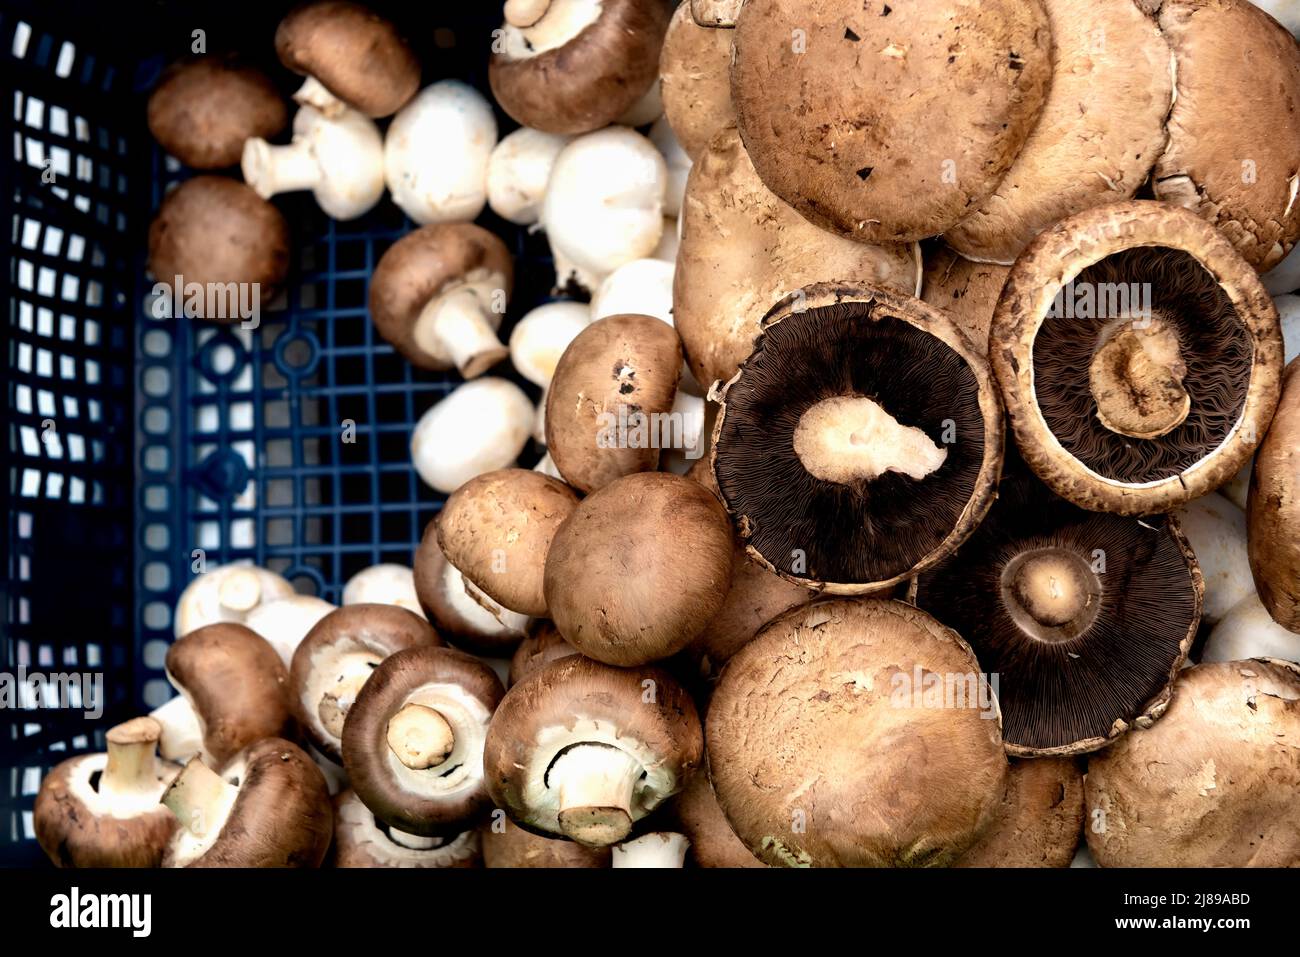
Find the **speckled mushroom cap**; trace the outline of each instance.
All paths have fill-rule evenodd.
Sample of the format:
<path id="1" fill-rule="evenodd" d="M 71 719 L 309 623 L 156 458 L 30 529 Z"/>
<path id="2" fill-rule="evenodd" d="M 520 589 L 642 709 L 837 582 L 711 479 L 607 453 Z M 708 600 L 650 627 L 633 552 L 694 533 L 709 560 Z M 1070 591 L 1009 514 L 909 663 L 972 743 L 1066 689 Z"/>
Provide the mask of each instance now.
<path id="1" fill-rule="evenodd" d="M 1090 210 L 1057 224 L 1036 238 L 1013 267 L 999 302 L 990 338 L 990 356 L 1022 455 L 1038 476 L 1060 495 L 1085 508 L 1131 514 L 1168 511 L 1227 482 L 1249 458 L 1267 428 L 1277 404 L 1283 352 L 1277 312 L 1257 276 L 1223 236 L 1191 212 L 1162 202 L 1132 201 Z M 1107 368 L 1106 345 L 1162 329 L 1177 344 L 1177 354 L 1167 368 L 1129 365 L 1135 375 L 1164 371 L 1151 385 L 1099 395 L 1091 377 L 1098 368 Z M 1099 401 L 1113 402 L 1117 394 L 1136 410 L 1166 408 L 1166 390 L 1182 396 L 1185 418 L 1155 438 L 1139 438 L 1104 423 Z"/>
<path id="2" fill-rule="evenodd" d="M 1280 405 L 1256 456 L 1248 501 L 1248 547 L 1251 569 L 1260 599 L 1275 621 L 1291 631 L 1300 633 L 1300 363 L 1293 361 L 1286 369 Z"/>
<path id="3" fill-rule="evenodd" d="M 149 229 L 148 273 L 158 282 L 172 284 L 179 275 L 183 284 L 256 284 L 259 288 L 259 301 L 264 307 L 274 298 L 288 271 L 290 249 L 287 223 L 276 207 L 257 195 L 249 186 L 226 177 L 203 175 L 188 180 L 167 193 Z M 204 315 L 198 317 L 220 322 L 240 321 L 239 315 Z"/>
<path id="4" fill-rule="evenodd" d="M 787 295 L 769 311 L 752 355 L 722 391 L 712 450 L 713 473 L 749 555 L 790 582 L 836 594 L 862 594 L 888 590 L 946 556 L 972 532 L 992 503 L 1003 456 L 1002 410 L 987 361 L 950 319 L 920 301 L 864 285 L 820 283 Z"/>
<path id="5" fill-rule="evenodd" d="M 1166 717 L 1148 730 L 1136 730 L 1090 760 L 1084 786 L 1089 824 L 1085 829 L 1089 849 L 1102 867 L 1293 867 L 1300 863 L 1300 747 L 1300 664 L 1271 658 L 1197 665 L 1180 673 Z"/>
<path id="6" fill-rule="evenodd" d="M 343 762 L 354 791 L 376 818 L 407 833 L 426 836 L 455 834 L 474 827 L 491 807 L 484 782 L 483 744 L 489 721 L 505 691 L 492 668 L 473 655 L 450 648 L 426 645 L 397 652 L 379 665 L 358 694 L 344 725 Z M 395 718 L 412 707 L 435 712 L 450 731 L 449 747 L 418 769 L 399 759 L 393 746 Z"/>
<path id="7" fill-rule="evenodd" d="M 254 742 L 263 738 L 293 734 L 295 727 L 289 695 L 289 674 L 273 645 L 242 624 L 224 622 L 201 627 L 177 639 L 167 650 L 165 665 L 168 678 L 192 704 L 202 732 L 204 751 L 221 764 Z"/>
<path id="8" fill-rule="evenodd" d="M 469 829 L 445 840 L 436 840 L 433 847 L 409 847 L 395 839 L 390 829 L 365 806 L 351 789 L 339 793 L 334 800 L 334 840 L 327 864 L 339 868 L 473 868 L 482 866 L 483 858 L 479 833 Z"/>
<path id="9" fill-rule="evenodd" d="M 631 799 L 626 812 L 634 824 L 682 788 L 703 761 L 704 740 L 699 718 L 692 699 L 668 672 L 650 665 L 629 669 L 611 667 L 577 655 L 554 661 L 528 675 L 506 693 L 490 725 L 483 756 L 486 778 L 492 801 L 520 826 L 541 834 L 564 834 L 559 815 L 561 796 L 553 766 L 562 754 L 584 747 L 611 751 L 640 770 L 630 783 Z M 600 843 L 607 844 L 621 839 L 626 833 Z"/>
<path id="10" fill-rule="evenodd" d="M 720 806 L 740 839 L 761 861 L 778 866 L 943 866 L 965 851 L 994 820 L 1007 774 L 997 703 L 969 647 L 958 635 L 915 607 L 894 601 L 840 599 L 799 608 L 776 619 L 731 659 L 710 701 L 707 729 L 710 774 Z"/>
<path id="11" fill-rule="evenodd" d="M 814 226 L 768 189 L 759 178 L 734 127 L 726 127 L 712 139 L 689 173 L 682 213 L 682 233 L 673 285 L 673 317 L 695 379 L 705 386 L 730 379 L 753 348 L 764 313 L 781 298 L 802 285 L 831 277 L 851 278 L 908 295 L 918 292 L 921 265 L 919 249 L 913 245 L 892 243 L 877 246 L 845 239 Z"/>
<path id="12" fill-rule="evenodd" d="M 987 355 L 989 335 L 996 306 L 1010 271 L 1008 266 L 989 263 L 978 263 L 965 258 L 946 246 L 940 245 L 926 253 L 921 299 L 947 315 L 967 336 L 978 350 Z"/>
<path id="13" fill-rule="evenodd" d="M 610 868 L 611 851 L 609 847 L 588 847 L 566 839 L 540 835 L 520 827 L 503 815 L 500 820 L 483 826 L 481 832 L 485 866 L 491 869 L 514 868 Z"/>
<path id="14" fill-rule="evenodd" d="M 1241 256 L 1262 274 L 1282 260 L 1300 237 L 1300 49 L 1288 31 L 1248 0 L 1162 0 L 1157 20 L 1178 61 L 1176 99 L 1168 123 L 1169 141 L 1153 172 L 1155 197 L 1193 209 L 1225 235 Z"/>
<path id="15" fill-rule="evenodd" d="M 529 616 L 542 617 L 548 613 L 542 585 L 546 556 L 555 532 L 578 504 L 578 496 L 566 483 L 529 469 L 503 469 L 480 475 L 461 486 L 448 498 L 436 521 L 439 544 L 446 558 L 488 596 L 506 608 Z"/>
<path id="16" fill-rule="evenodd" d="M 1041 758 L 1030 760 L 1013 760 L 1001 801 L 993 823 L 975 843 L 954 862 L 955 867 L 972 868 L 997 867 L 1068 868 L 1081 841 L 1084 818 L 1083 772 L 1073 758 Z"/>
<path id="17" fill-rule="evenodd" d="M 1146 181 L 1166 142 L 1165 122 L 1172 105 L 1173 62 L 1171 53 L 1152 17 L 1145 15 L 1132 0 L 1041 0 L 1050 25 L 1052 48 L 1052 81 L 1041 114 L 1004 179 L 990 197 L 944 236 L 947 243 L 970 259 L 1009 265 L 1040 231 L 1079 211 L 1132 198 Z"/>
<path id="18" fill-rule="evenodd" d="M 543 16 L 533 25 L 522 28 L 505 23 L 489 63 L 489 80 L 493 94 L 504 111 L 522 125 L 552 133 L 579 134 L 594 131 L 613 122 L 640 99 L 657 79 L 659 55 L 671 11 L 663 0 L 551 0 Z"/>
<path id="19" fill-rule="evenodd" d="M 337 0 L 318 0 L 297 6 L 280 22 L 275 35 L 276 52 L 284 66 L 299 74 L 313 77 L 338 99 L 369 117 L 380 118 L 393 114 L 415 95 L 420 83 L 420 63 L 393 24 L 361 4 Z"/>
<path id="20" fill-rule="evenodd" d="M 689 839 L 690 846 L 687 852 L 687 862 L 701 868 L 763 868 L 767 866 L 750 852 L 732 829 L 720 807 L 707 774 L 702 772 L 693 777 L 684 790 L 673 798 L 667 813 L 673 820 L 675 828 Z"/>
<path id="21" fill-rule="evenodd" d="M 468 282 L 496 284 L 507 301 L 513 287 L 513 260 L 503 241 L 488 230 L 471 223 L 441 223 L 423 226 L 405 235 L 385 251 L 371 276 L 369 291 L 369 312 L 378 332 L 410 362 L 420 368 L 438 371 L 452 368 L 454 363 L 450 354 L 440 355 L 428 351 L 417 342 L 415 332 L 417 319 L 430 301 Z"/>
<path id="22" fill-rule="evenodd" d="M 580 653 L 566 641 L 552 622 L 548 620 L 539 620 L 532 625 L 528 634 L 516 649 L 510 660 L 508 687 L 512 687 L 529 674 L 552 661 Z"/>
<path id="23" fill-rule="evenodd" d="M 670 21 L 660 56 L 660 86 L 665 115 L 678 141 L 693 161 L 706 149 L 713 136 L 724 127 L 736 123 L 730 90 L 731 31 L 698 26 L 692 17 L 689 0 L 684 0 L 677 8 Z"/>
<path id="24" fill-rule="evenodd" d="M 733 41 L 732 96 L 742 137 L 760 177 L 771 190 L 819 226 L 865 242 L 911 241 L 946 232 L 993 194 L 1034 126 L 1051 81 L 1050 34 L 1047 18 L 1037 0 L 957 0 L 943 4 L 848 0 L 748 0 L 740 10 Z"/>
<path id="25" fill-rule="evenodd" d="M 148 100 L 147 110 L 149 130 L 165 151 L 194 169 L 217 169 L 232 166 L 240 162 L 244 141 L 253 137 L 272 138 L 287 126 L 287 106 L 268 76 L 231 55 L 208 55 L 174 64 L 164 71 Z"/>

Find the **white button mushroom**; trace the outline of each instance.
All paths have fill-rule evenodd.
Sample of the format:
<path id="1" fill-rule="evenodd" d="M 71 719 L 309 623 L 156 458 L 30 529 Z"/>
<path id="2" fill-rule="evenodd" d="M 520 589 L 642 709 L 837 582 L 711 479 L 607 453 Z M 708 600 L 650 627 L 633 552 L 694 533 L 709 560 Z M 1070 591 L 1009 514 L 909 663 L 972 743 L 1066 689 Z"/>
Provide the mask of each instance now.
<path id="1" fill-rule="evenodd" d="M 1175 512 L 1175 516 L 1200 564 L 1205 584 L 1202 618 L 1205 623 L 1213 625 L 1255 590 L 1248 557 L 1246 519 L 1242 510 L 1219 494 L 1210 494 L 1194 500 Z"/>
<path id="2" fill-rule="evenodd" d="M 538 306 L 521 318 L 512 331 L 509 344 L 511 361 L 520 374 L 530 382 L 543 387 L 549 384 L 561 355 L 570 343 L 592 321 L 592 310 L 587 304 L 570 301 L 555 301 Z"/>
<path id="3" fill-rule="evenodd" d="M 383 153 L 384 174 L 395 203 L 418 224 L 474 220 L 482 210 L 487 198 L 487 173 L 490 155 L 497 144 L 497 125 L 491 107 L 483 96 L 462 81 L 444 80 L 427 87 L 398 112 L 388 130 Z"/>
<path id="4" fill-rule="evenodd" d="M 659 241 L 650 257 L 674 264 L 675 265 L 681 238 L 681 220 L 665 217 L 663 227 L 663 232 Z"/>
<path id="5" fill-rule="evenodd" d="M 1252 0 L 1255 6 L 1259 7 L 1269 14 L 1295 36 L 1300 39 L 1300 0 Z"/>
<path id="6" fill-rule="evenodd" d="M 252 610 L 247 616 L 244 623 L 273 646 L 287 667 L 291 663 L 294 651 L 305 636 L 321 619 L 335 608 L 333 604 L 318 597 L 305 595 L 295 595 L 262 604 Z"/>
<path id="7" fill-rule="evenodd" d="M 542 202 L 554 163 L 560 152 L 574 137 L 522 127 L 504 137 L 489 156 L 486 178 L 487 201 L 492 210 L 504 219 L 519 225 L 531 225 L 537 222 L 541 213 Z"/>
<path id="8" fill-rule="evenodd" d="M 247 564 L 231 564 L 210 569 L 189 583 L 179 596 L 174 617 L 174 634 L 178 638 L 205 625 L 221 622 L 243 622 L 259 604 L 294 595 L 293 585 L 273 572 Z"/>
<path id="9" fill-rule="evenodd" d="M 352 576 L 345 585 L 342 596 L 342 604 L 347 605 L 362 603 L 390 604 L 404 608 L 422 617 L 427 617 L 417 597 L 413 572 L 411 568 L 395 563 L 382 563 L 364 569 Z"/>
<path id="10" fill-rule="evenodd" d="M 591 303 L 591 320 L 595 320 L 622 313 L 636 313 L 654 316 L 673 326 L 672 307 L 672 291 L 675 268 L 673 264 L 654 258 L 644 258 L 626 263 L 606 276 L 593 295 Z"/>
<path id="11" fill-rule="evenodd" d="M 533 425 L 534 406 L 525 393 L 515 383 L 496 377 L 484 377 L 464 384 L 426 411 L 417 424 L 411 442 L 414 465 L 422 480 L 439 492 L 449 494 L 466 481 L 482 473 L 511 465 L 525 446 Z"/>
<path id="12" fill-rule="evenodd" d="M 690 841 L 685 835 L 673 832 L 652 832 L 614 846 L 612 851 L 611 866 L 616 869 L 621 868 L 683 868 Z"/>
<path id="13" fill-rule="evenodd" d="M 692 164 L 691 159 L 679 142 L 665 117 L 661 117 L 652 127 L 649 134 L 651 140 L 664 157 L 667 167 L 668 179 L 664 205 L 664 212 L 666 216 L 675 218 L 679 216 L 686 187 L 686 183 Z"/>
<path id="14" fill-rule="evenodd" d="M 1288 256 L 1261 277 L 1261 279 L 1270 295 L 1279 296 L 1295 292 L 1300 289 L 1300 243 L 1288 254 Z"/>
<path id="15" fill-rule="evenodd" d="M 1284 628 L 1275 622 L 1256 594 L 1252 593 L 1223 617 L 1210 634 L 1200 657 L 1201 662 L 1235 661 L 1261 657 L 1300 662 L 1300 636 Z"/>
<path id="16" fill-rule="evenodd" d="M 248 139 L 244 145 L 241 168 L 245 180 L 264 200 L 283 192 L 311 189 L 321 210 L 337 220 L 355 219 L 368 211 L 380 200 L 384 189 L 382 140 L 374 122 L 354 109 L 343 109 L 336 118 L 329 118 L 311 105 L 303 105 L 294 118 L 292 142 L 286 146 L 273 146 L 260 137 Z"/>
<path id="17" fill-rule="evenodd" d="M 1300 355 L 1300 295 L 1281 295 L 1275 297 L 1273 301 L 1280 317 L 1284 342 L 1284 362 L 1289 363 Z"/>
<path id="18" fill-rule="evenodd" d="M 659 82 L 653 82 L 644 95 L 615 120 L 618 124 L 634 128 L 644 127 L 656 122 L 664 113 L 664 107 Z"/>

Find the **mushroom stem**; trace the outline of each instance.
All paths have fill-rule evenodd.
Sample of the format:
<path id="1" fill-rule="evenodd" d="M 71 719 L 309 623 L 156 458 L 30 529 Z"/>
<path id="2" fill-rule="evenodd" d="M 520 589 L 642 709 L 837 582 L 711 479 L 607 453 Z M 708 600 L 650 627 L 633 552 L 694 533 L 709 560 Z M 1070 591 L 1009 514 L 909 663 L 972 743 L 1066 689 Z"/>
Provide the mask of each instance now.
<path id="1" fill-rule="evenodd" d="M 225 608 L 240 612 L 249 611 L 257 605 L 261 598 L 261 582 L 256 572 L 251 569 L 235 568 L 225 575 L 219 586 L 218 593 L 220 604 Z"/>
<path id="2" fill-rule="evenodd" d="M 139 717 L 114 727 L 107 732 L 107 762 L 99 783 L 99 793 L 109 796 L 157 795 L 158 780 L 157 773 L 156 746 L 162 734 L 162 726 L 151 717 Z"/>
<path id="3" fill-rule="evenodd" d="M 390 839 L 397 845 L 414 850 L 431 850 L 443 845 L 443 838 L 436 836 L 429 837 L 411 834 L 389 826 L 388 831 Z"/>
<path id="4" fill-rule="evenodd" d="M 508 356 L 508 348 L 501 343 L 479 296 L 472 289 L 462 288 L 431 300 L 422 311 L 414 326 L 414 336 L 418 345 L 430 353 L 448 352 L 463 377 L 469 379 L 480 375 Z"/>
<path id="5" fill-rule="evenodd" d="M 1189 371 L 1182 357 L 1178 336 L 1171 325 L 1158 317 L 1140 320 L 1126 319 L 1095 353 L 1090 368 L 1090 387 L 1097 405 L 1097 416 L 1104 426 L 1114 432 L 1134 438 L 1153 439 L 1167 434 L 1183 423 L 1190 411 L 1190 397 L 1182 382 Z"/>
<path id="6" fill-rule="evenodd" d="M 309 141 L 299 137 L 288 145 L 273 146 L 262 138 L 250 138 L 245 143 L 241 163 L 241 168 L 245 181 L 261 198 L 268 199 L 280 193 L 316 188 L 321 180 L 320 165 Z"/>
<path id="7" fill-rule="evenodd" d="M 897 472 L 919 481 L 937 470 L 947 460 L 947 450 L 935 444 L 922 429 L 901 424 L 875 401 L 864 396 L 837 396 L 814 404 L 803 413 L 794 433 L 793 441 L 795 452 L 810 475 L 823 480 L 847 485 L 860 480 L 871 481 L 888 472 Z"/>
<path id="8" fill-rule="evenodd" d="M 308 105 L 314 107 L 328 118 L 333 119 L 338 117 L 347 109 L 347 105 L 340 100 L 313 76 L 308 76 L 304 82 L 293 95 L 293 100 L 300 105 Z"/>
<path id="9" fill-rule="evenodd" d="M 534 25 L 545 15 L 550 5 L 550 0 L 506 0 L 504 7 L 504 18 L 507 23 L 518 28 L 526 28 Z"/>
<path id="10" fill-rule="evenodd" d="M 605 846 L 620 841 L 630 833 L 632 822 L 631 809 L 635 785 L 645 772 L 640 763 L 619 748 L 602 744 L 579 744 L 566 751 L 555 760 L 548 774 L 549 785 L 558 789 L 558 822 L 563 833 L 579 843 L 590 846 Z"/>
<path id="11" fill-rule="evenodd" d="M 387 726 L 387 740 L 390 749 L 401 763 L 412 770 L 423 770 L 437 766 L 444 762 L 454 749 L 455 741 L 453 728 L 438 711 L 426 706 L 412 703 L 404 706 L 390 720 Z"/>
<path id="12" fill-rule="evenodd" d="M 177 695 L 151 712 L 149 716 L 159 723 L 161 730 L 159 752 L 165 760 L 181 762 L 203 752 L 203 731 L 191 702 L 183 695 Z"/>
<path id="13" fill-rule="evenodd" d="M 161 801 L 187 830 L 200 838 L 222 828 L 239 793 L 239 789 L 224 780 L 197 758 L 193 758 L 184 768 L 163 795 Z"/>
<path id="14" fill-rule="evenodd" d="M 347 714 L 361 688 L 369 678 L 371 668 L 367 667 L 364 670 L 345 675 L 320 697 L 317 708 L 317 712 L 324 728 L 334 737 L 341 738 Z"/>
<path id="15" fill-rule="evenodd" d="M 1020 564 L 1012 579 L 1012 589 L 1018 601 L 1040 624 L 1051 627 L 1060 626 L 1074 619 L 1082 612 L 1088 601 L 1088 591 L 1076 564 L 1054 553 L 1043 553 L 1029 558 Z"/>
<path id="16" fill-rule="evenodd" d="M 611 866 L 615 868 L 682 868 L 690 842 L 685 835 L 673 832 L 654 832 L 615 846 L 612 853 Z"/>

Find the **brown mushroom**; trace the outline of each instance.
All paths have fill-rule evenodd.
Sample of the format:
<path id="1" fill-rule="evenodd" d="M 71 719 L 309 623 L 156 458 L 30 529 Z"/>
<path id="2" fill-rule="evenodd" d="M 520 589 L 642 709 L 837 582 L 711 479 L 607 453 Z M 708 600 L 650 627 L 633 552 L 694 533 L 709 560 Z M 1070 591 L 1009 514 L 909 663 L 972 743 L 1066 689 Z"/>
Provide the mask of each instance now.
<path id="1" fill-rule="evenodd" d="M 1300 750 L 1294 745 L 1300 731 L 1300 665 L 1273 658 L 1197 665 L 1180 673 L 1169 709 L 1162 720 L 1146 730 L 1136 730 L 1090 759 L 1084 786 L 1088 820 L 1085 833 L 1091 853 L 1101 867 L 1294 867 L 1300 864 Z"/>
<path id="2" fill-rule="evenodd" d="M 1171 510 L 1226 483 L 1250 457 L 1272 418 L 1278 399 L 1283 347 L 1277 312 L 1255 273 L 1222 235 L 1190 211 L 1163 203 L 1134 201 L 1094 209 L 1067 219 L 1038 236 L 1013 267 L 998 305 L 990 340 L 990 355 L 1022 455 L 1037 475 L 1058 494 L 1084 508 L 1132 515 Z"/>
<path id="3" fill-rule="evenodd" d="M 894 600 L 840 599 L 800 608 L 773 621 L 730 661 L 710 701 L 707 725 L 710 773 L 718 802 L 739 839 L 762 861 L 778 866 L 944 866 L 966 851 L 994 821 L 1008 772 L 997 702 L 969 647 L 959 636 L 916 608 Z"/>
<path id="4" fill-rule="evenodd" d="M 731 32 L 700 27 L 692 18 L 689 0 L 683 0 L 671 18 L 663 43 L 659 62 L 660 84 L 665 116 L 679 143 L 692 160 L 697 160 L 719 130 L 736 122 L 730 92 Z"/>
<path id="5" fill-rule="evenodd" d="M 419 615 L 395 605 L 360 603 L 341 607 L 324 616 L 308 633 L 294 652 L 289 674 L 289 695 L 296 717 L 314 747 L 337 764 L 341 760 L 341 740 L 346 717 L 360 690 L 380 663 L 395 652 L 418 646 L 444 644 L 437 632 Z"/>
<path id="6" fill-rule="evenodd" d="M 33 805 L 32 822 L 39 845 L 57 867 L 74 868 L 123 867 L 158 867 L 176 820 L 157 802 L 180 769 L 157 758 L 156 748 L 163 730 L 155 720 L 143 716 L 113 727 L 106 734 L 107 752 L 69 758 L 56 766 L 45 776 Z"/>
<path id="7" fill-rule="evenodd" d="M 1300 632 L 1300 370 L 1300 362 L 1294 361 L 1286 368 L 1280 405 L 1256 456 L 1248 501 L 1248 546 L 1252 573 L 1260 599 L 1276 622 L 1293 632 Z"/>
<path id="8" fill-rule="evenodd" d="M 506 694 L 491 722 L 482 759 L 491 799 L 516 823 L 538 833 L 564 835 L 586 846 L 606 846 L 626 839 L 633 825 L 682 788 L 703 759 L 703 736 L 696 710 L 689 696 L 666 671 L 652 667 L 625 669 L 610 667 L 578 655 L 552 662 L 525 677 Z"/>
<path id="9" fill-rule="evenodd" d="M 510 661 L 508 686 L 512 687 L 529 674 L 554 660 L 578 654 L 577 650 L 565 640 L 553 623 L 548 620 L 541 620 L 534 623 L 528 634 L 516 649 Z"/>
<path id="10" fill-rule="evenodd" d="M 750 852 L 732 829 L 720 807 L 707 774 L 699 773 L 693 777 L 684 790 L 673 798 L 669 811 L 677 829 L 689 839 L 690 845 L 687 855 L 687 862 L 701 868 L 763 868 L 767 866 Z"/>
<path id="11" fill-rule="evenodd" d="M 219 169 L 239 163 L 245 140 L 254 137 L 271 138 L 283 130 L 288 120 L 285 103 L 268 77 L 257 69 L 239 61 L 234 55 L 208 55 L 177 63 L 165 70 L 148 101 L 148 124 L 151 134 L 168 153 L 194 169 Z"/>
<path id="12" fill-rule="evenodd" d="M 989 336 L 996 307 L 1010 270 L 1007 266 L 974 262 L 959 255 L 946 246 L 940 246 L 926 255 L 921 300 L 943 312 L 962 330 L 981 353 L 988 355 Z"/>
<path id="13" fill-rule="evenodd" d="M 490 869 L 509 868 L 609 868 L 611 853 L 609 847 L 588 847 L 566 839 L 539 835 L 518 826 L 501 812 L 496 812 L 492 824 L 484 825 L 481 831 L 485 866 Z"/>
<path id="14" fill-rule="evenodd" d="M 445 557 L 437 542 L 437 521 L 430 521 L 426 527 L 415 557 L 413 568 L 417 596 L 430 622 L 453 644 L 490 657 L 509 652 L 523 639 L 528 620 L 526 616 L 502 608 L 469 582 Z"/>
<path id="15" fill-rule="evenodd" d="M 334 841 L 330 855 L 331 866 L 342 868 L 474 868 L 483 865 L 483 853 L 479 834 L 471 829 L 449 838 L 431 837 L 424 838 L 396 831 L 377 819 L 352 790 L 346 790 L 334 799 Z"/>
<path id="16" fill-rule="evenodd" d="M 513 283 L 513 266 L 509 251 L 499 237 L 472 223 L 444 223 L 424 226 L 402 237 L 383 254 L 370 279 L 369 310 L 378 332 L 415 366 L 430 370 L 458 369 L 464 378 L 477 377 L 508 356 L 508 350 L 496 336 Z"/>
<path id="17" fill-rule="evenodd" d="M 728 29 L 734 28 L 739 11 L 745 0 L 684 0 L 690 7 L 692 17 L 698 25 L 702 27 Z"/>
<path id="18" fill-rule="evenodd" d="M 489 665 L 462 651 L 427 644 L 397 652 L 380 663 L 357 696 L 344 725 L 342 748 L 344 765 L 353 789 L 378 820 L 406 834 L 427 837 L 452 835 L 474 827 L 490 808 L 484 778 L 482 755 L 488 722 L 505 692 L 500 680 Z"/>
<path id="19" fill-rule="evenodd" d="M 976 842 L 953 863 L 954 867 L 969 868 L 1003 867 L 1068 868 L 1080 843 L 1084 821 L 1083 774 L 1075 760 L 1070 758 L 1043 758 L 1031 760 L 1013 760 L 1002 797 L 992 824 Z"/>
<path id="20" fill-rule="evenodd" d="M 667 473 L 638 473 L 612 482 L 582 501 L 553 537 L 545 568 L 545 595 L 552 619 L 562 636 L 584 655 L 609 664 L 629 666 L 669 657 L 684 648 L 721 609 L 731 575 L 732 535 L 724 510 L 715 497 L 691 479 Z"/>

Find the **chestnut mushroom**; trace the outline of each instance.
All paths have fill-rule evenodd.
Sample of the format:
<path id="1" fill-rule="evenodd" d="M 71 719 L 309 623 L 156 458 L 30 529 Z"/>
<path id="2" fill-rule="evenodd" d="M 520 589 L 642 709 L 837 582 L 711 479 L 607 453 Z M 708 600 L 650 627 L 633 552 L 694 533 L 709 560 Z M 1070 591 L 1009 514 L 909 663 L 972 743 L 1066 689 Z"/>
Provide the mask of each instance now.
<path id="1" fill-rule="evenodd" d="M 754 856 L 732 829 L 719 805 L 708 775 L 702 772 L 693 777 L 686 787 L 672 799 L 668 812 L 677 828 L 689 841 L 686 862 L 702 868 L 763 868 L 768 866 Z"/>
<path id="2" fill-rule="evenodd" d="M 1069 868 L 1080 844 L 1084 820 L 1084 775 L 1074 758 L 1041 758 L 1030 760 L 1012 760 L 1004 792 L 993 823 L 976 842 L 953 863 L 953 867 L 970 868 L 1002 867 Z"/>
<path id="3" fill-rule="evenodd" d="M 925 266 L 920 299 L 943 312 L 959 327 L 982 354 L 988 355 L 989 337 L 997 304 L 1010 271 L 1009 266 L 974 262 L 941 245 L 925 256 Z"/>
<path id="4" fill-rule="evenodd" d="M 477 832 L 469 830 L 448 838 L 434 837 L 420 837 L 396 831 L 375 817 L 351 789 L 339 794 L 334 800 L 334 841 L 328 862 L 338 868 L 475 868 L 483 865 L 482 843 Z"/>
<path id="5" fill-rule="evenodd" d="M 1300 370 L 1300 361 L 1292 361 L 1284 376 L 1281 403 L 1256 456 L 1248 501 L 1249 553 L 1251 568 L 1260 599 L 1276 622 L 1291 631 L 1300 633 Z"/>
<path id="6" fill-rule="evenodd" d="M 554 660 L 578 654 L 577 650 L 565 640 L 553 623 L 547 619 L 533 622 L 526 637 L 519 644 L 511 658 L 508 674 L 508 687 L 512 687 L 528 675 Z"/>
<path id="7" fill-rule="evenodd" d="M 518 826 L 502 813 L 495 811 L 493 823 L 481 827 L 484 862 L 488 869 L 513 868 L 610 868 L 611 852 L 608 847 L 588 847 L 566 839 L 539 835 Z"/>
<path id="8" fill-rule="evenodd" d="M 660 87 L 666 120 L 690 159 L 697 161 L 719 130 L 736 122 L 730 92 L 731 32 L 698 26 L 692 17 L 689 0 L 683 0 L 672 16 L 664 40 L 659 60 Z"/>
<path id="9" fill-rule="evenodd" d="M 415 557 L 414 570 L 416 593 L 429 621 L 454 644 L 490 657 L 509 652 L 523 638 L 528 622 L 528 617 L 502 608 L 469 582 L 458 569 L 447 560 L 438 544 L 436 521 L 431 521 L 426 527 Z"/>

